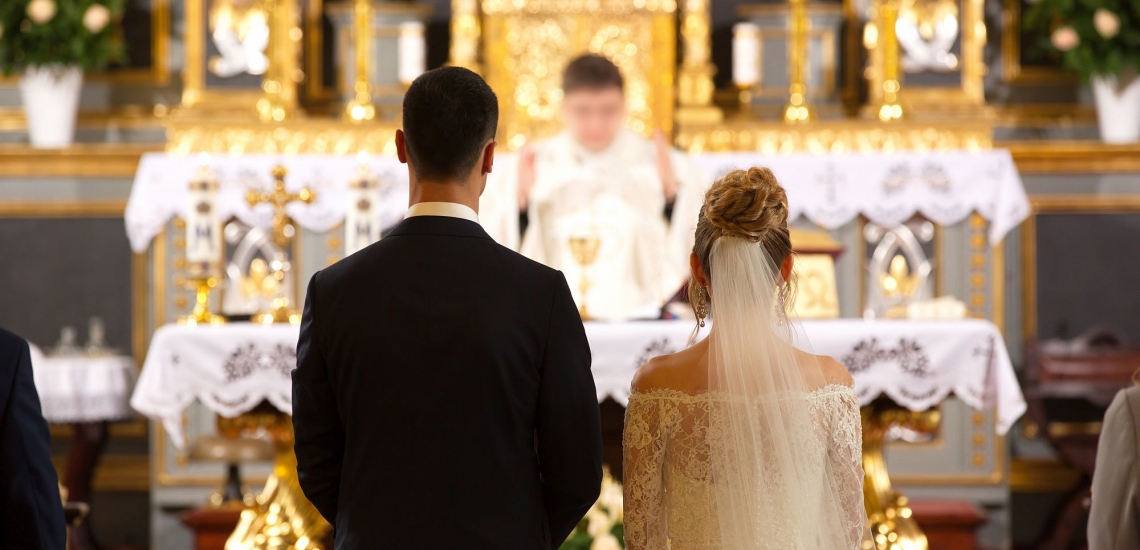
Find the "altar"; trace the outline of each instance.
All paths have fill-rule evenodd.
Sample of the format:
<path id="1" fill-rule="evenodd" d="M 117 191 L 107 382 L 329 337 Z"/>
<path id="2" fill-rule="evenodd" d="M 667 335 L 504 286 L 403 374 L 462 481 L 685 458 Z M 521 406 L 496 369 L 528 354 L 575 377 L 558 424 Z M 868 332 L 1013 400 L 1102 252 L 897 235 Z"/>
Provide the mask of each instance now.
<path id="1" fill-rule="evenodd" d="M 952 394 L 977 412 L 989 412 L 995 417 L 992 436 L 1002 437 L 1027 408 L 1001 336 L 994 324 L 980 320 L 922 321 L 804 320 L 803 335 L 817 353 L 833 356 L 845 364 L 854 377 L 856 393 L 864 409 L 864 463 L 868 506 L 888 510 L 889 517 L 871 514 L 872 526 L 885 525 L 904 531 L 911 529 L 909 504 L 891 489 L 882 449 L 890 430 L 905 429 L 921 434 L 937 431 L 940 417 L 930 412 Z M 291 371 L 295 367 L 298 327 L 288 324 L 270 325 L 237 323 L 221 326 L 168 325 L 156 330 L 142 375 L 130 403 L 136 410 L 161 422 L 177 449 L 187 445 L 182 416 L 195 400 L 225 418 L 236 418 L 267 402 L 285 415 L 291 414 Z M 694 327 L 685 321 L 648 321 L 621 323 L 584 323 L 593 358 L 592 368 L 599 403 L 611 399 L 623 405 L 628 401 L 631 381 L 638 367 L 653 357 L 683 349 Z M 300 495 L 288 440 L 284 438 L 277 466 L 256 507 L 279 506 L 260 526 L 265 529 L 282 522 L 292 522 L 298 548 L 326 532 L 327 527 Z M 257 524 L 253 512 L 245 512 L 232 540 L 247 541 Z M 912 411 L 913 419 L 902 419 L 889 407 L 875 406 L 881 396 Z M 605 453 L 620 458 L 620 446 Z M 608 464 L 620 473 L 621 462 Z"/>
<path id="2" fill-rule="evenodd" d="M 994 324 L 979 320 L 941 321 L 872 320 L 801 320 L 814 353 L 835 357 L 851 371 L 860 403 L 866 405 L 883 395 L 913 411 L 926 411 L 953 395 L 977 411 L 995 411 L 994 434 L 1004 435 L 1027 408 L 1001 336 Z M 196 400 L 222 416 L 233 418 L 266 401 L 284 413 L 291 414 L 291 374 L 296 358 L 297 326 L 236 323 L 222 326 L 198 327 L 167 325 L 157 330 L 130 405 L 137 411 L 160 421 L 178 448 L 187 445 L 182 423 L 183 412 Z M 683 350 L 694 327 L 690 321 L 643 321 L 623 323 L 584 323 L 593 358 L 592 369 L 599 403 L 611 398 L 622 405 L 628 402 L 631 381 L 638 367 L 655 356 Z"/>
<path id="3" fill-rule="evenodd" d="M 1008 460 L 1003 438 L 1025 407 L 1000 328 L 1002 313 L 1003 238 L 1028 214 L 1028 200 L 1008 150 L 818 154 L 698 153 L 692 157 L 710 181 L 728 168 L 768 165 L 786 186 L 796 226 L 829 232 L 848 253 L 839 256 L 833 269 L 841 319 L 804 319 L 803 326 L 815 352 L 836 357 L 851 370 L 865 412 L 867 493 L 873 524 L 916 537 L 907 502 L 894 488 L 948 484 L 960 487 L 955 494 L 981 502 L 1000 501 Z M 286 415 L 290 411 L 289 374 L 295 363 L 295 325 L 233 322 L 214 326 L 207 309 L 239 319 L 280 300 L 299 305 L 304 282 L 316 271 L 377 239 L 402 219 L 408 200 L 406 170 L 386 154 L 225 154 L 168 152 L 143 155 L 123 217 L 133 250 L 149 254 L 155 275 L 156 319 L 170 324 L 178 315 L 199 321 L 157 327 L 131 405 L 162 424 L 155 434 L 157 476 L 163 487 L 218 485 L 214 467 L 189 458 L 186 450 L 197 437 L 213 435 L 220 418 L 240 418 L 264 402 Z M 635 369 L 653 356 L 683 348 L 693 325 L 684 320 L 585 324 L 594 354 L 593 368 L 610 466 L 620 472 L 620 414 L 606 408 L 625 404 Z M 949 295 L 960 296 L 970 316 L 995 320 L 898 320 L 900 305 Z M 265 499 L 298 502 L 285 488 L 296 485 L 279 463 Z M 244 484 L 259 486 L 271 471 L 257 462 L 245 466 Z M 197 253 L 207 247 L 201 234 L 221 241 L 206 265 Z M 948 248 L 966 256 L 962 271 L 951 268 L 943 251 Z M 216 288 L 194 270 L 218 264 Z M 815 294 L 821 281 L 809 273 L 803 293 Z M 268 209 L 262 200 L 283 201 Z M 303 505 L 297 513 L 315 518 Z"/>

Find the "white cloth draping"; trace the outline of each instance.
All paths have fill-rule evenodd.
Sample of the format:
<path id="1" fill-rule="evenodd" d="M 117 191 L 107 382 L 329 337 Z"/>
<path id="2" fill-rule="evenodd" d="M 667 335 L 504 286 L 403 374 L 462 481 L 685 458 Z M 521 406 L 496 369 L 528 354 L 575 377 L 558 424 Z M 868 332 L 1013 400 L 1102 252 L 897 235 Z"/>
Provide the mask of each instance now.
<path id="1" fill-rule="evenodd" d="M 185 212 L 191 205 L 188 195 L 188 182 L 197 175 L 203 164 L 210 166 L 218 183 L 217 214 L 223 220 L 235 218 L 252 227 L 271 227 L 272 210 L 267 204 L 250 209 L 245 199 L 248 189 L 271 190 L 273 184 L 271 169 L 279 164 L 287 168 L 286 189 L 292 192 L 306 186 L 316 193 L 316 200 L 312 204 L 290 203 L 286 208 L 287 213 L 301 227 L 316 232 L 329 231 L 343 221 L 349 206 L 348 183 L 358 176 L 361 162 L 366 163 L 379 182 L 381 226 L 390 227 L 402 219 L 408 207 L 407 169 L 393 156 L 372 156 L 362 159 L 356 156 L 243 154 L 239 156 L 217 155 L 206 157 L 150 153 L 142 156 L 129 197 L 124 218 L 131 247 L 137 253 L 145 252 L 151 241 L 174 216 L 187 217 Z"/>
<path id="2" fill-rule="evenodd" d="M 832 356 L 844 363 L 853 374 L 860 403 L 866 404 L 883 394 L 911 410 L 923 410 L 936 405 L 952 393 L 974 409 L 997 409 L 996 431 L 1004 435 L 1025 410 L 1026 405 L 1002 337 L 994 324 L 980 320 L 934 321 L 868 321 L 850 320 L 804 320 L 800 322 L 815 353 Z M 156 331 L 131 404 L 139 412 L 162 421 L 177 445 L 184 444 L 180 415 L 196 399 L 223 416 L 234 417 L 267 400 L 285 413 L 291 412 L 291 371 L 295 366 L 295 349 L 299 328 L 289 325 L 265 326 L 241 323 L 224 325 L 189 327 L 170 324 Z M 585 323 L 593 357 L 593 372 L 599 401 L 611 398 L 625 406 L 629 399 L 630 383 L 637 368 L 653 357 L 684 348 L 694 325 L 685 321 L 649 321 L 620 323 Z"/>
<path id="3" fill-rule="evenodd" d="M 769 156 L 756 153 L 709 153 L 695 156 L 696 162 L 712 179 L 734 169 L 758 166 L 770 168 L 787 191 L 791 219 L 803 216 L 828 229 L 839 228 L 861 214 L 876 223 L 890 227 L 901 224 L 918 213 L 943 226 L 958 223 L 975 211 L 990 221 L 989 242 L 994 245 L 1029 215 L 1030 205 L 1017 169 L 1008 150 L 996 149 L 981 151 L 913 151 L 816 155 L 800 154 Z"/>
<path id="4" fill-rule="evenodd" d="M 136 369 L 132 358 L 121 356 L 95 357 L 80 356 L 70 357 L 49 357 L 34 349 L 32 356 L 34 379 L 44 418 L 52 423 L 73 423 L 106 421 L 126 419 L 134 415 L 128 402 L 135 383 Z"/>
<path id="5" fill-rule="evenodd" d="M 709 181 L 729 170 L 754 166 L 770 167 L 787 190 L 792 218 L 803 216 L 831 230 L 849 222 L 860 214 L 881 225 L 894 226 L 919 213 L 944 226 L 958 223 L 975 210 L 991 222 L 989 240 L 994 245 L 1030 214 L 1028 198 L 1011 156 L 1007 150 L 830 154 L 826 155 L 799 154 L 770 156 L 754 153 L 704 153 L 690 156 Z M 328 231 L 343 221 L 348 206 L 347 187 L 361 164 L 356 156 L 247 154 L 239 156 L 213 155 L 204 160 L 215 173 L 219 184 L 218 213 L 222 220 L 235 217 L 249 226 L 269 227 L 272 213 L 267 205 L 251 210 L 244 200 L 247 188 L 269 189 L 273 182 L 269 171 L 278 163 L 288 168 L 287 189 L 294 190 L 306 185 L 317 192 L 316 202 L 309 204 L 291 203 L 286 211 L 301 226 L 315 232 Z M 173 216 L 184 216 L 188 206 L 187 185 L 204 161 L 201 157 L 151 153 L 142 156 L 126 209 L 125 222 L 132 249 L 140 254 Z M 382 225 L 387 228 L 401 220 L 408 207 L 407 171 L 394 157 L 372 156 L 365 160 L 379 180 Z"/>

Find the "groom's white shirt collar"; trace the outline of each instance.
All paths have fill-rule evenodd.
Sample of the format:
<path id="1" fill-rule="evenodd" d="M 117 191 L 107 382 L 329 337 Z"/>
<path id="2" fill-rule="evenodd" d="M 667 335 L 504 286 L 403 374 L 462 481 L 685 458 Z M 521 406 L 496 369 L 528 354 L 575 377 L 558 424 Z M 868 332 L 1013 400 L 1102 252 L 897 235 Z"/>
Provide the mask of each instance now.
<path id="1" fill-rule="evenodd" d="M 423 202 L 412 205 L 408 210 L 404 219 L 421 216 L 437 216 L 459 218 L 479 223 L 479 219 L 477 213 L 468 206 L 456 203 L 444 202 Z"/>

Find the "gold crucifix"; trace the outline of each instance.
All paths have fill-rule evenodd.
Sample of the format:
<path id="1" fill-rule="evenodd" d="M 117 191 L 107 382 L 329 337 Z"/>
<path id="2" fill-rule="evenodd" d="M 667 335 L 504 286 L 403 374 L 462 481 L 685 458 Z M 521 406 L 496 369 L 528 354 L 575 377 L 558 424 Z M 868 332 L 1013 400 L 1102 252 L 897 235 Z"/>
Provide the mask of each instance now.
<path id="1" fill-rule="evenodd" d="M 295 231 L 285 209 L 290 202 L 298 201 L 308 204 L 315 200 L 315 195 L 309 188 L 302 188 L 296 193 L 286 192 L 284 180 L 288 170 L 279 165 L 273 168 L 274 186 L 272 192 L 262 192 L 255 190 L 248 191 L 246 199 L 251 208 L 264 203 L 272 205 L 274 211 L 272 221 L 273 241 L 277 248 L 275 255 L 269 262 L 269 267 L 272 271 L 272 277 L 276 280 L 275 293 L 269 309 L 253 316 L 254 322 L 266 324 L 275 323 L 286 323 L 298 324 L 300 320 L 300 313 L 292 307 L 290 298 L 286 292 L 286 284 L 287 276 L 291 270 L 291 265 L 285 252 Z"/>
<path id="2" fill-rule="evenodd" d="M 302 188 L 296 193 L 286 192 L 284 179 L 287 174 L 287 169 L 279 165 L 273 168 L 272 173 L 274 180 L 274 186 L 272 192 L 262 192 L 255 190 L 249 190 L 245 199 L 251 208 L 259 204 L 266 203 L 273 205 L 274 212 L 272 220 L 273 236 L 274 243 L 282 250 L 286 248 L 292 235 L 292 227 L 285 208 L 288 203 L 298 201 L 309 204 L 315 200 L 315 193 L 307 188 Z"/>

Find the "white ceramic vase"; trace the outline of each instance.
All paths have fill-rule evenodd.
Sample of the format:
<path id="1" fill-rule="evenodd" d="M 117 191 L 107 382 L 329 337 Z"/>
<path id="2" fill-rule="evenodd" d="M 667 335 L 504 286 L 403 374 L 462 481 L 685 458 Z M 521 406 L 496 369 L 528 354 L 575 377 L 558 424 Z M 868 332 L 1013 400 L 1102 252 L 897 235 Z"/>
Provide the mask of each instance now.
<path id="1" fill-rule="evenodd" d="M 1133 78 L 1129 84 L 1122 89 L 1118 89 L 1117 76 L 1095 76 L 1090 79 L 1095 98 L 1100 132 L 1102 140 L 1107 143 L 1126 143 L 1140 141 L 1140 77 Z"/>
<path id="2" fill-rule="evenodd" d="M 67 147 L 73 142 L 79 101 L 83 80 L 83 72 L 79 67 L 61 65 L 29 66 L 21 76 L 19 84 L 27 121 L 27 125 L 31 144 L 35 148 L 47 149 Z"/>

